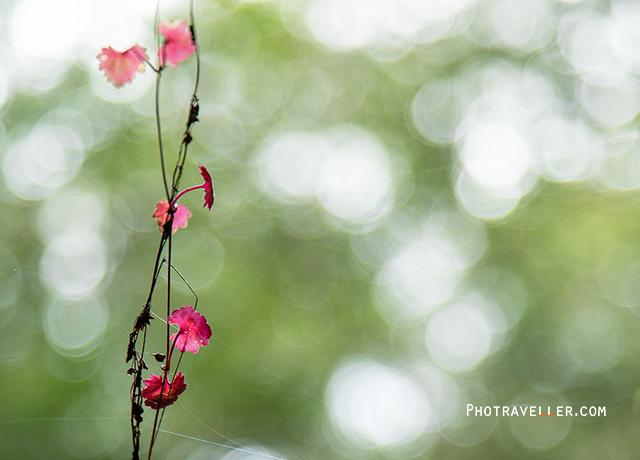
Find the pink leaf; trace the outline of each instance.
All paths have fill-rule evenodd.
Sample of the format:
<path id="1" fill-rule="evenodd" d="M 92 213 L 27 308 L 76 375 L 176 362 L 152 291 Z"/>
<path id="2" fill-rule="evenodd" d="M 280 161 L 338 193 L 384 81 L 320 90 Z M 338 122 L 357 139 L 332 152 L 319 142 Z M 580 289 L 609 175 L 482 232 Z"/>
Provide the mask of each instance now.
<path id="1" fill-rule="evenodd" d="M 186 306 L 172 312 L 167 321 L 172 324 L 177 324 L 180 328 L 178 333 L 172 335 L 170 339 L 175 341 L 175 347 L 182 352 L 187 351 L 193 353 L 197 353 L 200 347 L 208 345 L 208 340 L 212 334 L 211 329 L 204 316 L 199 313 L 195 312 L 192 306 Z"/>
<path id="2" fill-rule="evenodd" d="M 145 61 L 149 59 L 146 53 L 146 48 L 135 45 L 123 52 L 117 52 L 112 47 L 102 48 L 102 52 L 96 57 L 100 62 L 99 69 L 104 71 L 104 74 L 108 81 L 112 83 L 117 88 L 121 87 L 132 80 L 137 72 L 144 72 Z"/>
<path id="3" fill-rule="evenodd" d="M 163 377 L 152 374 L 149 379 L 143 381 L 145 387 L 142 391 L 142 395 L 145 399 L 144 404 L 154 409 L 162 408 L 171 405 L 177 400 L 178 396 L 184 392 L 187 386 L 184 382 L 184 378 L 182 373 L 178 371 L 172 383 L 165 379 L 164 386 L 162 384 Z"/>
<path id="4" fill-rule="evenodd" d="M 187 220 L 191 215 L 191 214 L 187 207 L 183 205 L 177 205 L 173 218 L 172 229 L 172 233 L 175 233 L 179 227 L 184 228 L 188 225 Z M 169 217 L 169 211 L 170 207 L 168 201 L 164 199 L 155 204 L 155 209 L 153 216 L 157 221 L 159 230 L 162 231 L 166 222 Z"/>
<path id="5" fill-rule="evenodd" d="M 214 195 L 212 181 L 211 177 L 206 168 L 200 163 L 199 168 L 200 172 L 205 182 L 203 184 L 205 192 L 203 199 L 204 199 L 204 203 L 203 207 L 207 207 L 210 211 L 214 201 Z"/>
<path id="6" fill-rule="evenodd" d="M 158 30 L 165 38 L 164 43 L 158 51 L 161 67 L 164 67 L 165 63 L 175 67 L 185 60 L 194 52 L 196 47 L 192 39 L 191 32 L 185 21 L 179 21 L 171 22 L 163 20 L 159 23 Z"/>

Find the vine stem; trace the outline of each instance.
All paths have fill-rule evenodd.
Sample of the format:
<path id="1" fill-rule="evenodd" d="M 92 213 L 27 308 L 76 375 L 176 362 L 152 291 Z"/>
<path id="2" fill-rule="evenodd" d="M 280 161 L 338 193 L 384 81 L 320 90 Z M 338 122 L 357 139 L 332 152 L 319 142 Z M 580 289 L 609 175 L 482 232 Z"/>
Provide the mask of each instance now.
<path id="1" fill-rule="evenodd" d="M 183 190 L 179 193 L 175 197 L 171 203 L 172 208 L 173 207 L 179 198 L 186 193 L 192 191 L 205 188 L 204 185 L 196 185 L 198 186 L 193 186 Z"/>
<path id="2" fill-rule="evenodd" d="M 142 409 L 142 400 L 141 391 L 142 379 L 141 375 L 143 370 L 146 366 L 143 358 L 146 345 L 146 326 L 153 296 L 159 275 L 161 266 L 160 259 L 167 239 L 164 232 L 163 232 L 156 256 L 151 284 L 146 302 L 141 312 L 136 319 L 134 330 L 130 336 L 130 340 L 128 352 L 128 361 L 129 359 L 129 353 L 132 352 L 131 360 L 134 359 L 133 370 L 135 375 L 131 390 L 131 399 L 132 405 L 131 416 L 132 436 L 133 446 L 132 459 L 135 460 L 139 459 L 140 442 L 140 422 L 137 418 L 141 415 Z M 136 343 L 139 331 L 143 331 L 143 340 L 141 349 L 139 353 L 135 351 L 135 341 Z"/>
<path id="3" fill-rule="evenodd" d="M 161 71 L 162 69 L 160 65 L 157 73 L 155 89 L 155 113 L 157 133 L 161 168 L 164 187 L 167 201 L 171 201 L 171 196 L 169 190 L 166 173 L 163 146 L 161 126 L 159 100 L 160 102 L 160 83 L 162 74 Z"/>
<path id="4" fill-rule="evenodd" d="M 196 96 L 198 90 L 200 77 L 200 58 L 199 47 L 197 44 L 196 30 L 194 14 L 194 1 L 190 0 L 190 11 L 189 9 L 192 38 L 195 45 L 196 61 L 196 74 L 192 99 L 197 99 Z"/>
<path id="5" fill-rule="evenodd" d="M 167 320 L 166 327 L 166 358 L 160 390 L 160 396 L 158 400 L 158 406 L 156 410 L 148 454 L 148 460 L 151 460 L 151 456 L 160 425 L 161 419 L 159 421 L 160 410 L 164 394 L 164 390 L 170 368 L 171 356 L 173 351 L 172 344 L 170 340 L 170 324 Z M 171 303 L 171 283 L 172 249 L 172 232 L 169 232 L 167 250 L 167 304 L 166 317 L 170 317 Z M 169 221 L 166 225 L 171 229 L 173 224 L 174 215 L 171 213 Z M 167 396 L 168 397 L 174 382 L 172 378 L 169 388 Z"/>
<path id="6" fill-rule="evenodd" d="M 196 73 L 193 93 L 191 97 L 187 122 L 174 170 L 170 188 L 167 179 L 160 114 L 160 92 L 161 80 L 165 57 L 160 55 L 161 48 L 158 30 L 160 14 L 160 4 L 158 0 L 154 23 L 155 40 L 158 51 L 158 64 L 157 69 L 147 61 L 149 65 L 156 73 L 155 96 L 155 116 L 161 169 L 166 200 L 171 203 L 168 213 L 168 220 L 162 228 L 162 235 L 156 257 L 151 285 L 147 300 L 141 312 L 136 319 L 133 331 L 130 335 L 127 362 L 133 355 L 135 359 L 132 370 L 136 374 L 131 394 L 132 404 L 132 430 L 134 451 L 131 457 L 135 460 L 139 459 L 140 441 L 140 427 L 142 409 L 142 371 L 147 368 L 143 358 L 146 341 L 147 326 L 151 317 L 151 302 L 161 270 L 161 256 L 166 246 L 167 250 L 167 317 L 170 317 L 171 307 L 172 232 L 175 209 L 172 210 L 173 204 L 183 192 L 203 187 L 197 186 L 179 193 L 179 185 L 187 155 L 188 146 L 192 139 L 191 128 L 198 119 L 199 105 L 197 95 L 200 77 L 200 54 L 196 39 L 194 12 L 194 1 L 190 0 L 189 16 L 192 38 L 195 46 L 196 62 Z M 160 431 L 165 408 L 160 411 L 165 385 L 168 380 L 173 346 L 170 340 L 170 327 L 167 321 L 166 336 L 166 363 L 163 374 L 162 384 L 154 421 L 149 450 L 147 459 L 151 459 L 154 444 Z M 139 332 L 143 332 L 143 342 L 140 354 L 134 349 Z M 170 391 L 183 355 L 182 352 L 173 372 L 173 378 L 169 387 Z M 133 416 L 135 412 L 138 416 L 140 421 Z"/>

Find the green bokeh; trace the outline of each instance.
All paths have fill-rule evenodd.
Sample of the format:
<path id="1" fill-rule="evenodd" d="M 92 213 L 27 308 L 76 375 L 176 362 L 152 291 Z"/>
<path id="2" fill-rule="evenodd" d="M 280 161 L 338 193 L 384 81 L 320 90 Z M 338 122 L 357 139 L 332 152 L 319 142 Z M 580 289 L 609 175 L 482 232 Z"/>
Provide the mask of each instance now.
<path id="1" fill-rule="evenodd" d="M 637 416 L 640 259 L 637 237 L 640 226 L 640 187 L 635 116 L 625 118 L 626 99 L 588 99 L 585 92 L 637 85 L 639 64 L 629 49 L 622 14 L 607 2 L 534 1 L 540 41 L 508 42 L 514 28 L 500 14 L 517 14 L 504 2 L 468 2 L 441 36 L 429 39 L 429 23 L 416 35 L 389 32 L 381 12 L 373 39 L 340 48 L 313 27 L 319 1 L 195 2 L 201 54 L 200 122 L 195 126 L 182 186 L 201 183 L 196 164 L 205 163 L 214 180 L 217 201 L 211 212 L 201 208 L 200 190 L 181 199 L 194 215 L 174 236 L 174 264 L 198 293 L 199 307 L 214 331 L 209 345 L 180 363 L 189 388 L 166 413 L 162 429 L 191 438 L 162 433 L 154 449 L 154 459 L 260 458 L 210 444 L 267 449 L 270 455 L 289 459 L 632 458 L 639 449 Z M 150 213 L 163 194 L 155 133 L 152 88 L 135 101 L 117 104 L 95 91 L 97 68 L 89 68 L 82 50 L 53 88 L 35 89 L 6 62 L 18 48 L 12 26 L 21 1 L 1 1 L 0 76 L 8 75 L 7 98 L 0 98 L 0 152 L 4 173 L 0 181 L 0 288 L 0 459 L 128 458 L 130 450 L 128 365 L 124 362 L 128 333 L 147 296 L 159 234 Z M 450 95 L 442 98 L 442 107 L 425 106 L 427 129 L 442 129 L 429 138 L 414 113 L 418 92 L 439 82 L 456 82 L 457 97 L 495 108 L 489 119 L 517 124 L 532 158 L 512 208 L 495 218 L 483 214 L 462 198 L 458 182 L 466 167 L 462 137 L 440 141 L 449 119 L 463 122 Z M 302 157 L 325 141 L 337 149 L 352 138 L 382 150 L 390 182 L 379 184 L 390 205 L 376 207 L 377 219 L 341 214 L 331 190 L 291 193 L 280 175 L 265 179 L 267 150 L 293 133 L 309 140 Z M 344 428 L 330 405 L 337 374 L 353 364 L 406 383 L 429 400 L 429 421 L 418 433 L 396 443 Z M 37 196 L 24 196 L 11 183 L 16 146 L 41 126 L 56 126 L 87 137 L 82 161 L 67 181 Z M 82 253 L 63 267 L 46 261 L 66 231 L 76 238 L 99 235 L 106 272 L 90 290 L 63 294 L 63 303 L 91 302 L 97 313 L 80 321 L 63 337 L 55 336 L 60 288 L 50 281 L 75 270 L 78 279 L 89 279 L 95 265 L 83 266 Z M 439 355 L 431 324 L 452 324 L 447 308 L 488 298 L 490 335 L 473 335 L 484 323 L 468 324 L 478 347 L 461 356 Z M 167 161 L 171 169 L 184 126 L 195 66 L 194 59 L 163 75 L 161 105 Z M 607 407 L 606 417 L 577 417 L 561 420 L 446 417 L 468 405 L 548 404 Z M 544 156 L 545 121 L 556 116 L 582 127 L 588 139 L 569 167 L 600 151 L 580 173 L 567 172 Z M 614 61 L 596 69 L 576 65 L 581 38 L 576 20 L 607 20 L 626 66 L 616 74 Z M 496 103 L 491 74 L 525 81 L 531 71 L 542 77 L 554 95 L 549 100 L 525 99 L 542 106 L 531 121 L 516 119 L 509 97 Z M 405 256 L 435 279 L 392 278 L 400 254 L 417 243 Z M 164 328 L 159 318 L 149 328 L 147 351 L 164 351 Z M 193 303 L 192 293 L 174 276 L 172 308 Z M 164 319 L 166 286 L 161 284 L 154 299 L 154 313 Z M 425 306 L 413 294 L 429 298 L 454 278 L 451 292 Z M 582 142 L 577 134 L 564 130 L 565 152 Z M 369 17 L 352 12 L 345 23 L 356 29 Z M 143 449 L 146 453 L 152 410 L 145 411 Z M 431 241 L 445 256 L 421 258 Z M 390 405 L 406 396 L 389 386 Z M 408 413 L 389 424 L 421 419 Z M 380 402 L 368 399 L 373 421 Z M 408 294 L 392 291 L 399 285 L 416 289 Z M 446 378 L 441 394 L 434 390 L 439 378 Z M 159 373 L 159 365 L 149 358 L 150 372 Z M 588 104 L 603 103 L 600 116 Z M 640 99 L 635 88 L 626 97 Z M 92 326 L 101 333 L 87 337 Z"/>

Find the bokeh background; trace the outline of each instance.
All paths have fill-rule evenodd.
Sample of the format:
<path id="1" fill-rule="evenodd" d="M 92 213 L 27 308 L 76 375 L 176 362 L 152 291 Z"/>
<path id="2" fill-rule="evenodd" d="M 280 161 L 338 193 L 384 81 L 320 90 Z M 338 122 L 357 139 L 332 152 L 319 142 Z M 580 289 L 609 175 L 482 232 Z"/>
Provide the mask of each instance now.
<path id="1" fill-rule="evenodd" d="M 162 433 L 154 451 L 156 459 L 260 459 L 206 442 L 246 447 L 287 459 L 535 458 L 628 459 L 640 452 L 635 398 L 640 382 L 640 193 L 640 142 L 636 117 L 640 109 L 640 2 L 618 0 L 290 0 L 255 2 L 195 0 L 195 11 L 202 56 L 201 110 L 182 185 L 200 184 L 197 162 L 205 164 L 213 176 L 217 202 L 210 213 L 201 209 L 201 192 L 183 197 L 194 216 L 175 236 L 174 262 L 200 296 L 199 309 L 213 326 L 211 344 L 181 361 L 188 389 L 166 413 L 162 429 L 195 439 Z M 154 54 L 153 22 L 155 0 L 0 0 L 0 459 L 127 459 L 130 452 L 128 365 L 124 362 L 128 333 L 146 297 L 159 233 L 150 214 L 162 194 L 154 123 L 153 72 L 148 71 L 122 90 L 114 89 L 98 71 L 96 56 L 105 45 L 123 50 L 137 42 Z M 168 162 L 173 163 L 186 117 L 196 64 L 194 59 L 163 74 L 161 108 Z M 467 405 L 605 405 L 607 417 L 466 417 Z M 162 18 L 187 18 L 187 1 L 162 0 Z M 156 319 L 150 329 L 148 350 L 163 350 L 163 323 Z M 194 303 L 187 288 L 175 282 L 174 306 Z M 163 316 L 163 288 L 159 288 L 153 310 Z"/>

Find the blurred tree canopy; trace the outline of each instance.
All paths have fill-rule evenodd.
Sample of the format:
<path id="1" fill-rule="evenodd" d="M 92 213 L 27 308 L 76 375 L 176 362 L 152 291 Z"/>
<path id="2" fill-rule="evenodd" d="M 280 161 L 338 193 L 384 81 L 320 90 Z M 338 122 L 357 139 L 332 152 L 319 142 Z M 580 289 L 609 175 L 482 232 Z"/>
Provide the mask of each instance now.
<path id="1" fill-rule="evenodd" d="M 153 457 L 171 459 L 262 458 L 212 442 L 288 459 L 351 458 L 630 458 L 639 450 L 635 406 L 639 378 L 640 250 L 640 143 L 636 118 L 640 109 L 640 4 L 628 1 L 570 0 L 289 0 L 253 2 L 195 1 L 201 61 L 200 115 L 181 185 L 201 184 L 197 163 L 205 164 L 213 176 L 217 202 L 210 213 L 201 210 L 199 193 L 181 199 L 194 216 L 174 237 L 174 264 L 199 295 L 199 308 L 214 329 L 210 345 L 180 364 L 189 388 L 166 414 Z M 146 297 L 159 234 L 151 213 L 163 194 L 155 133 L 153 72 L 148 70 L 122 89 L 113 88 L 99 72 L 96 56 L 105 45 L 123 50 L 138 42 L 153 57 L 155 1 L 0 0 L 0 209 L 4 217 L 0 232 L 0 458 L 128 458 L 130 450 L 128 366 L 124 362 L 128 332 Z M 186 120 L 195 66 L 194 59 L 163 74 L 160 103 L 168 164 L 174 161 Z M 476 416 L 466 410 L 473 407 L 573 407 L 573 417 Z M 188 4 L 180 0 L 161 1 L 161 18 L 188 18 Z M 162 320 L 154 320 L 146 348 L 151 352 L 164 350 Z M 191 292 L 176 279 L 173 303 L 192 304 Z M 580 414 L 580 407 L 606 407 L 606 417 Z"/>

